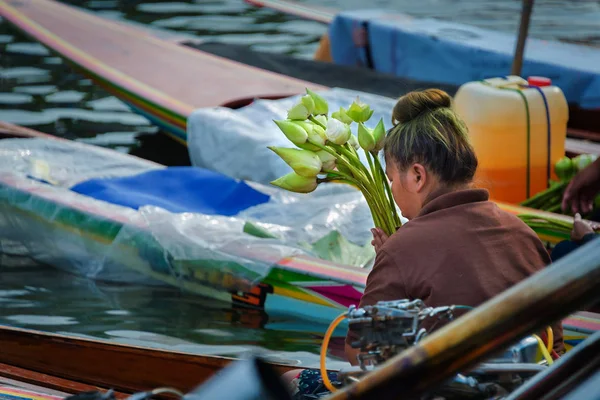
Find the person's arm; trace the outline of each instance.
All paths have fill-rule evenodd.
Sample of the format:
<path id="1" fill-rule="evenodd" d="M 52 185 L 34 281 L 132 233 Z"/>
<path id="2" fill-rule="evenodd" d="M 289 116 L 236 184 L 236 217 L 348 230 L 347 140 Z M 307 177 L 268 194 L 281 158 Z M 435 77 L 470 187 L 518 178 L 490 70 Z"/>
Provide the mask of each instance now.
<path id="1" fill-rule="evenodd" d="M 562 201 L 562 210 L 567 211 L 569 207 L 573 213 L 588 213 L 592 211 L 595 197 L 600 193 L 600 158 L 599 158 L 586 168 L 579 172 L 571 181 L 565 190 Z"/>
<path id="2" fill-rule="evenodd" d="M 380 301 L 386 301 L 407 298 L 406 293 L 405 284 L 393 259 L 385 251 L 380 250 L 377 254 L 374 266 L 368 276 L 365 291 L 360 301 L 359 308 L 369 305 L 373 305 Z M 352 332 L 348 332 L 345 345 L 345 353 L 348 360 L 352 365 L 358 365 L 357 356 L 360 351 L 351 347 L 350 343 L 358 338 L 354 336 Z"/>

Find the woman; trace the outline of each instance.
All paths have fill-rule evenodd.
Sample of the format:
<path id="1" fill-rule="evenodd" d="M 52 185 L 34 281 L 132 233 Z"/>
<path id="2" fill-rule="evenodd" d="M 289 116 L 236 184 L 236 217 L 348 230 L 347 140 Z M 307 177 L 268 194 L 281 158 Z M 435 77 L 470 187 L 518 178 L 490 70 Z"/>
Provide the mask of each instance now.
<path id="1" fill-rule="evenodd" d="M 542 269 L 551 262 L 549 255 L 537 235 L 517 217 L 503 211 L 491 201 L 487 190 L 474 188 L 472 183 L 478 162 L 468 138 L 467 127 L 453 110 L 450 96 L 441 90 L 430 89 L 423 91 L 409 93 L 399 99 L 393 110 L 392 121 L 394 126 L 388 133 L 385 144 L 386 173 L 391 183 L 392 194 L 402 213 L 410 221 L 388 238 L 380 229 L 373 229 L 373 244 L 377 252 L 374 266 L 369 275 L 360 306 L 372 305 L 379 301 L 402 299 L 420 299 L 432 307 L 457 304 L 475 307 Z M 300 373 L 288 373 L 298 397 L 321 390 L 318 372 L 305 371 Z M 554 347 L 557 352 L 564 352 L 561 323 L 554 326 Z M 346 340 L 346 354 L 350 363 L 356 366 L 358 351 L 348 346 L 352 339 L 350 333 Z"/>

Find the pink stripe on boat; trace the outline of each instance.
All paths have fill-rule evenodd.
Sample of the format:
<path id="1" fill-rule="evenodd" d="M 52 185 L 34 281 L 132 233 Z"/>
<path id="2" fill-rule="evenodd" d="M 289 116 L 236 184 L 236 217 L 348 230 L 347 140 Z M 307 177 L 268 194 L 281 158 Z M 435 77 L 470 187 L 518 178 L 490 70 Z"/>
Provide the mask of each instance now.
<path id="1" fill-rule="evenodd" d="M 353 287 L 349 285 L 345 285 L 341 286 L 309 286 L 305 287 L 305 288 L 313 291 L 345 307 L 349 307 L 350 305 L 354 305 L 358 306 L 362 294 L 357 290 Z"/>

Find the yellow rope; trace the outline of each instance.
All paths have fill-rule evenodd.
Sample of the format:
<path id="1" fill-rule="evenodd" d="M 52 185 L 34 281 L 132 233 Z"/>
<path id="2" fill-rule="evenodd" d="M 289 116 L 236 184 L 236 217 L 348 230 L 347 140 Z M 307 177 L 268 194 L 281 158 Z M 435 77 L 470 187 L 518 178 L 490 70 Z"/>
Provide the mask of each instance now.
<path id="1" fill-rule="evenodd" d="M 327 373 L 326 364 L 326 356 L 329 343 L 331 337 L 335 329 L 340 322 L 346 318 L 346 313 L 343 313 L 334 319 L 328 328 L 325 334 L 321 348 L 320 359 L 320 371 L 323 383 L 327 389 L 331 392 L 335 392 L 337 390 L 333 385 L 330 380 Z"/>
<path id="2" fill-rule="evenodd" d="M 551 327 L 549 325 L 547 328 L 547 335 L 548 339 L 547 348 L 548 352 L 551 353 L 553 349 L 554 342 L 553 331 Z"/>
<path id="3" fill-rule="evenodd" d="M 538 342 L 539 347 L 544 358 L 545 358 L 548 363 L 548 365 L 552 365 L 554 361 L 553 360 L 548 351 L 548 350 L 542 340 L 539 336 L 534 334 L 535 335 L 532 335 Z"/>

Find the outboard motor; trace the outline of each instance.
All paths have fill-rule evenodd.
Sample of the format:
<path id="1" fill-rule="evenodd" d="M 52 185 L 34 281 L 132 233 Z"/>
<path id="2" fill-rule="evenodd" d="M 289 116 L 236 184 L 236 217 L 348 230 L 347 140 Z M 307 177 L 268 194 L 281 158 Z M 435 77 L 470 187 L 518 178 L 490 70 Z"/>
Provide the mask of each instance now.
<path id="1" fill-rule="evenodd" d="M 362 308 L 350 307 L 347 317 L 350 332 L 360 339 L 351 342 L 351 347 L 360 349 L 362 353 L 358 356 L 359 366 L 341 369 L 337 379 L 346 384 L 356 382 L 364 374 L 373 370 L 379 365 L 425 338 L 436 325 L 451 322 L 454 318 L 454 310 L 463 306 L 426 307 L 421 300 L 405 300 L 379 302 L 375 305 Z M 547 368 L 536 363 L 538 344 L 536 339 L 528 337 L 470 370 L 457 375 L 424 398 L 449 399 L 497 399 L 510 393 L 532 376 Z"/>

